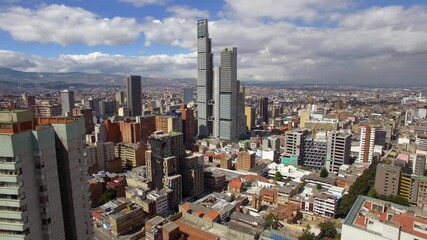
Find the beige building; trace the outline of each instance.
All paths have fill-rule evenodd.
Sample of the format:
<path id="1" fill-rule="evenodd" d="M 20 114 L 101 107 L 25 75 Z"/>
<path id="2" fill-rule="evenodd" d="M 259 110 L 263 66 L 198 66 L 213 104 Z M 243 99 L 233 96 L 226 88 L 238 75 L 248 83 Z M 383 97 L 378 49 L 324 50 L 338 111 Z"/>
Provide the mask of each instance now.
<path id="1" fill-rule="evenodd" d="M 124 143 L 119 143 L 115 145 L 115 155 L 116 157 L 120 157 L 122 160 L 122 165 L 124 166 L 137 167 L 145 164 L 145 146 L 144 144 Z"/>
<path id="2" fill-rule="evenodd" d="M 390 196 L 388 195 L 397 196 L 399 192 L 399 184 L 401 176 L 401 171 L 402 171 L 401 167 L 390 165 L 382 164 L 378 164 L 377 167 L 375 181 L 375 189 L 378 194 L 385 195 Z"/>

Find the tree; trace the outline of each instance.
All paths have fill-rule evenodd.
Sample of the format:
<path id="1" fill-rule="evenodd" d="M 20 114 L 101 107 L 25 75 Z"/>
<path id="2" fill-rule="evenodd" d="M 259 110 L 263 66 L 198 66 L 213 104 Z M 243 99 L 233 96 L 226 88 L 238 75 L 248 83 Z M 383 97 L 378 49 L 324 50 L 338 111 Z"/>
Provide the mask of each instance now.
<path id="1" fill-rule="evenodd" d="M 316 238 L 315 234 L 310 231 L 311 228 L 308 224 L 307 226 L 303 231 L 303 232 L 298 238 L 298 240 L 315 240 Z"/>
<path id="2" fill-rule="evenodd" d="M 320 223 L 319 222 L 318 227 L 319 227 L 321 231 L 319 235 L 320 235 L 320 238 L 333 238 L 336 236 L 337 232 L 334 222 L 330 221 L 325 221 Z"/>
<path id="3" fill-rule="evenodd" d="M 317 190 L 321 190 L 323 188 L 321 184 L 317 184 L 316 188 Z"/>
<path id="4" fill-rule="evenodd" d="M 275 174 L 274 179 L 274 180 L 278 181 L 282 181 L 283 176 L 282 175 L 278 170 Z"/>
<path id="5" fill-rule="evenodd" d="M 321 170 L 320 175 L 320 177 L 324 178 L 328 177 L 329 174 L 326 168 L 324 166 Z"/>
<path id="6" fill-rule="evenodd" d="M 369 197 L 376 198 L 377 196 L 377 195 L 376 191 L 374 187 L 373 187 L 369 190 L 368 195 Z"/>
<path id="7" fill-rule="evenodd" d="M 370 166 L 362 175 L 358 177 L 349 190 L 349 193 L 343 196 L 340 203 L 338 210 L 337 217 L 345 218 L 359 195 L 367 195 L 371 188 L 373 188 L 373 184 L 375 177 L 377 164 L 373 162 Z"/>
<path id="8" fill-rule="evenodd" d="M 103 194 L 100 199 L 99 204 L 100 205 L 102 205 L 116 198 L 117 196 L 117 191 L 114 189 L 108 188 Z"/>
<path id="9" fill-rule="evenodd" d="M 277 217 L 276 217 L 272 214 L 270 213 L 266 218 L 266 226 L 267 228 L 271 228 L 277 230 L 278 226 L 278 221 Z"/>

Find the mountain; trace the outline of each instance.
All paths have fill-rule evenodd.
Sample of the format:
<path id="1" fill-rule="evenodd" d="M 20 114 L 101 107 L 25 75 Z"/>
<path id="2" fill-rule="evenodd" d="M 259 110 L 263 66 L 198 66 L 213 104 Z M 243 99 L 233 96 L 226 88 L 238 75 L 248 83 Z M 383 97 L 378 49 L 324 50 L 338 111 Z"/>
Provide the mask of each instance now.
<path id="1" fill-rule="evenodd" d="M 123 75 L 100 73 L 87 73 L 79 72 L 57 73 L 44 72 L 40 73 L 36 72 L 26 72 L 15 70 L 8 68 L 0 67 L 0 82 L 5 83 L 9 82 L 23 86 L 29 86 L 37 85 L 41 86 L 62 85 L 58 87 L 64 87 L 64 85 L 85 87 L 93 85 L 102 86 L 118 86 L 125 85 L 125 76 Z M 181 86 L 179 87 L 194 86 L 196 83 L 195 79 L 188 78 L 176 79 L 150 78 L 146 77 L 142 77 L 142 85 L 148 87 L 174 87 Z"/>

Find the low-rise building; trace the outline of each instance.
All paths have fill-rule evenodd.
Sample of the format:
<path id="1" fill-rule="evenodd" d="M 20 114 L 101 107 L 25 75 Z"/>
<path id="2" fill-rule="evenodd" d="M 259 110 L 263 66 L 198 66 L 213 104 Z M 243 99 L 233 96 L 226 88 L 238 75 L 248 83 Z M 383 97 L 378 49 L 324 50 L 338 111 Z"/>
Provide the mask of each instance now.
<path id="1" fill-rule="evenodd" d="M 336 215 L 338 208 L 339 201 L 338 200 L 334 195 L 323 192 L 318 195 L 314 197 L 314 207 L 313 212 L 318 215 L 328 218 L 332 218 Z"/>
<path id="2" fill-rule="evenodd" d="M 380 200 L 360 195 L 353 205 L 345 220 L 342 229 L 342 239 L 387 240 L 385 239 L 402 240 L 427 239 L 427 213 L 416 209 L 381 200 Z"/>

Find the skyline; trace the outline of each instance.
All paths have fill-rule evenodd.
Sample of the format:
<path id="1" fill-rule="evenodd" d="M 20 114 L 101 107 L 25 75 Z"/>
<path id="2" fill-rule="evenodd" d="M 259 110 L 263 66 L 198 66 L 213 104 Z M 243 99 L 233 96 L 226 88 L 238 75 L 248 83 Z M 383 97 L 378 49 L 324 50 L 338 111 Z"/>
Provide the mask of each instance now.
<path id="1" fill-rule="evenodd" d="M 207 3 L 192 1 L 112 0 L 102 3 L 82 1 L 67 1 L 65 6 L 59 1 L 8 0 L 0 3 L 0 38 L 3 43 L 0 49 L 0 65 L 23 71 L 48 72 L 71 72 L 75 71 L 93 73 L 137 74 L 146 77 L 175 78 L 196 78 L 197 72 L 196 56 L 197 40 L 195 28 L 198 18 L 209 18 L 214 57 L 214 66 L 218 66 L 221 48 L 239 47 L 238 79 L 244 81 L 288 81 L 317 84 L 364 85 L 398 85 L 425 86 L 427 54 L 427 7 L 420 1 L 396 1 L 392 6 L 386 1 L 282 1 L 279 5 L 271 3 L 237 0 L 214 1 Z"/>

